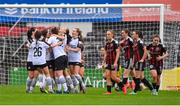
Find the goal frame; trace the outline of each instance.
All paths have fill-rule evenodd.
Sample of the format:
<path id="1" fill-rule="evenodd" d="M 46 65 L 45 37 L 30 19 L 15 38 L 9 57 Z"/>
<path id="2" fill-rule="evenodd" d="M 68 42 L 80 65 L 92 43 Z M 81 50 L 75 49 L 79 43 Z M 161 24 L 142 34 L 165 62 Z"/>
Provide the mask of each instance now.
<path id="1" fill-rule="evenodd" d="M 1 3 L 0 8 L 159 8 L 160 22 L 159 35 L 161 39 L 161 43 L 163 43 L 164 26 L 164 4 L 6 4 L 2 5 Z"/>

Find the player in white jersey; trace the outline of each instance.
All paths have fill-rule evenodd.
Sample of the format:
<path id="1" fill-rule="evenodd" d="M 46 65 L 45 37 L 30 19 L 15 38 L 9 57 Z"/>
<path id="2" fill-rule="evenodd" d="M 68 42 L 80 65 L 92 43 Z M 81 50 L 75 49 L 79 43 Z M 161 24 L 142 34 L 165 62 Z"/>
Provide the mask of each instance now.
<path id="1" fill-rule="evenodd" d="M 33 64 L 32 63 L 32 59 L 33 53 L 32 55 L 32 50 L 28 49 L 28 54 L 27 59 L 27 63 L 28 77 L 26 81 L 26 93 L 31 93 L 31 92 L 33 89 L 36 83 L 36 79 L 38 75 L 38 71 L 36 70 L 35 69 Z M 27 41 L 26 45 L 24 45 L 28 48 L 29 48 L 30 44 L 32 43 L 34 39 L 34 36 L 35 28 L 33 27 L 29 29 L 27 33 L 28 40 Z"/>
<path id="2" fill-rule="evenodd" d="M 79 39 L 78 37 L 81 32 L 79 28 L 74 28 L 72 32 L 72 38 L 68 45 L 67 44 L 67 48 L 66 48 L 68 52 L 68 59 L 71 75 L 72 79 L 74 83 L 74 84 L 76 87 L 77 89 L 78 83 L 76 86 L 75 79 L 77 79 L 82 86 L 83 92 L 85 92 L 85 85 L 83 81 L 81 76 L 79 74 L 81 59 L 81 47 L 80 47 L 81 45 L 79 43 Z"/>
<path id="3" fill-rule="evenodd" d="M 65 48 L 71 38 L 71 36 L 69 34 L 69 29 L 64 27 L 60 27 L 59 34 L 59 36 L 64 36 L 63 48 L 64 47 Z M 68 68 L 66 68 L 63 73 L 65 77 L 67 83 L 68 89 L 71 93 L 74 93 L 75 91 L 72 79 L 71 80 L 70 74 L 68 70 Z"/>
<path id="4" fill-rule="evenodd" d="M 66 53 L 63 46 L 63 41 L 64 37 L 60 36 L 62 37 L 58 37 L 59 29 L 55 27 L 51 29 L 51 33 L 52 33 L 51 37 L 48 39 L 48 43 L 51 44 L 57 43 L 58 42 L 62 42 L 62 44 L 53 48 L 54 59 L 55 65 L 54 76 L 55 74 L 55 79 L 58 89 L 56 93 L 57 93 L 61 94 L 62 92 L 62 85 L 64 89 L 63 88 L 64 92 L 62 93 L 69 93 L 67 86 L 66 81 L 64 77 L 63 72 L 65 69 L 66 67 L 67 69 L 67 58 Z"/>
<path id="5" fill-rule="evenodd" d="M 51 48 L 47 50 L 46 53 L 46 59 L 48 66 L 51 71 L 52 72 L 53 72 L 54 68 L 54 55 L 52 49 L 53 48 Z M 51 35 L 50 30 L 49 29 L 45 29 L 42 31 L 41 32 L 44 38 L 43 41 L 48 42 L 48 40 Z M 51 77 L 54 77 L 53 73 L 49 73 L 51 74 Z"/>
<path id="6" fill-rule="evenodd" d="M 50 48 L 46 50 L 46 60 L 47 64 L 50 74 L 52 82 L 53 87 L 53 89 L 55 84 L 54 77 L 54 71 L 53 73 L 54 67 L 54 58 L 52 50 L 52 48 Z M 39 80 L 40 91 L 43 93 L 47 93 L 46 88 L 45 90 L 46 85 L 46 81 L 45 78 L 46 78 L 44 74 L 45 73 L 40 73 L 39 75 L 39 79 L 38 82 Z M 51 34 L 50 33 L 49 29 L 45 29 L 41 31 L 43 37 L 43 41 L 47 42 L 47 41 Z"/>
<path id="7" fill-rule="evenodd" d="M 29 47 L 32 52 L 33 56 L 32 57 L 32 62 L 34 66 L 35 69 L 38 70 L 42 71 L 45 75 L 46 77 L 46 81 L 49 89 L 49 93 L 54 93 L 53 89 L 52 88 L 52 82 L 49 71 L 48 67 L 46 63 L 46 51 L 50 46 L 46 43 L 42 41 L 38 40 L 40 39 L 42 35 L 40 31 L 36 31 L 34 35 L 35 39 L 36 40 L 32 42 L 30 46 L 31 47 Z"/>

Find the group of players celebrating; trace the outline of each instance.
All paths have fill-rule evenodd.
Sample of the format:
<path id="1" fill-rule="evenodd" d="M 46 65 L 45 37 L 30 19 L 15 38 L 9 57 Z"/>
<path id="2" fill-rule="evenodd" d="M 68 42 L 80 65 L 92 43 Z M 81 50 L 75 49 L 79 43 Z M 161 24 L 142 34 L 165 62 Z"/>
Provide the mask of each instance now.
<path id="1" fill-rule="evenodd" d="M 119 42 L 114 39 L 115 38 L 115 34 L 113 30 L 108 30 L 106 34 L 106 44 L 104 48 L 105 49 L 103 61 L 103 67 L 105 67 L 105 71 L 104 76 L 107 82 L 107 92 L 104 94 L 112 94 L 111 90 L 113 83 L 117 84 L 120 90 L 122 90 L 124 94 L 127 94 L 127 86 L 126 86 L 129 75 L 130 72 L 132 77 L 133 77 L 133 81 L 135 82 L 135 87 L 131 93 L 129 94 L 135 95 L 139 90 L 140 92 L 140 83 L 142 83 L 149 88 L 153 95 L 158 95 L 158 92 L 160 84 L 160 78 L 162 70 L 163 64 L 163 59 L 164 59 L 169 56 L 168 55 L 165 48 L 161 43 L 161 38 L 157 35 L 153 35 L 152 39 L 152 43 L 146 46 L 143 42 L 143 37 L 141 32 L 139 31 L 133 31 L 131 36 L 129 30 L 126 29 L 121 31 L 121 41 L 118 43 Z M 124 49 L 125 65 L 124 67 L 125 69 L 123 73 L 122 80 L 118 77 L 117 78 L 117 73 L 119 65 L 119 61 L 120 51 Z M 152 78 L 153 79 L 152 84 L 146 79 L 144 75 L 144 71 L 145 63 L 147 60 L 149 63 L 149 67 L 151 72 Z"/>
<path id="2" fill-rule="evenodd" d="M 62 27 L 58 28 L 59 27 L 55 27 L 51 28 L 48 28 L 41 31 L 35 28 L 33 28 L 29 29 L 27 33 L 28 39 L 26 45 L 28 49 L 27 67 L 28 73 L 28 77 L 26 83 L 26 93 L 32 93 L 35 87 L 37 80 L 39 81 L 39 85 L 41 93 L 55 93 L 60 94 L 79 93 L 81 90 L 84 94 L 86 88 L 83 79 L 84 75 L 83 56 L 83 42 L 81 32 L 79 28 L 73 28 L 72 33 L 71 37 L 67 28 Z M 48 87 L 48 90 L 46 90 L 46 87 Z"/>

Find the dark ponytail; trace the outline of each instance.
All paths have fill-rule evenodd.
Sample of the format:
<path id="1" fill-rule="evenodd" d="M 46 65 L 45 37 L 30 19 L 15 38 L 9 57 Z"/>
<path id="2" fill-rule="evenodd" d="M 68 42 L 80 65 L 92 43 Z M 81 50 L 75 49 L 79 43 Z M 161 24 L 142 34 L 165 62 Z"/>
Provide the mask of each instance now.
<path id="1" fill-rule="evenodd" d="M 45 40 L 47 37 L 48 30 L 46 29 L 45 29 L 41 31 L 41 33 L 43 37 L 42 41 L 46 41 Z"/>
<path id="2" fill-rule="evenodd" d="M 35 28 L 33 27 L 31 28 L 27 31 L 27 38 L 30 43 L 34 42 L 33 41 L 32 34 L 35 30 Z"/>
<path id="3" fill-rule="evenodd" d="M 36 40 L 36 46 L 37 44 L 39 39 L 41 38 L 42 34 L 40 31 L 36 31 L 34 35 Z"/>

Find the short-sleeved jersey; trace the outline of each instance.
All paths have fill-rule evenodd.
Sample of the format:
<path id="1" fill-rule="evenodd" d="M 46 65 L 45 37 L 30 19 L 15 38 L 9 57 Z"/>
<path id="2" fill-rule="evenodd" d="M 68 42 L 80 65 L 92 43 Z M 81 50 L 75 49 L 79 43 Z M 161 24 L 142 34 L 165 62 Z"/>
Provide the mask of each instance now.
<path id="1" fill-rule="evenodd" d="M 54 47 L 53 48 L 54 59 L 55 59 L 61 56 L 66 55 L 66 52 L 65 52 L 63 44 L 62 45 Z M 51 36 L 48 40 L 48 43 L 51 44 L 55 44 L 59 42 L 61 40 L 59 38 L 55 36 Z"/>
<path id="2" fill-rule="evenodd" d="M 107 42 L 105 46 L 106 54 L 106 64 L 110 64 L 108 65 L 114 64 L 114 62 L 116 58 L 116 49 L 118 49 L 118 42 L 114 40 L 110 41 L 112 42 Z"/>
<path id="3" fill-rule="evenodd" d="M 81 62 L 81 51 L 76 52 L 74 51 L 69 51 L 68 54 L 68 62 Z M 73 37 L 69 43 L 69 46 L 72 48 L 81 48 L 80 45 L 81 47 L 79 39 L 77 37 L 75 40 Z"/>
<path id="4" fill-rule="evenodd" d="M 149 62 L 151 62 L 149 63 L 157 66 L 162 66 L 163 64 L 163 60 L 157 61 L 157 59 L 155 59 L 159 56 L 162 56 L 164 52 L 165 54 L 166 52 L 166 51 L 165 47 L 161 44 L 155 46 L 152 44 L 151 44 L 147 46 L 147 50 L 149 51 L 151 58 Z"/>
<path id="5" fill-rule="evenodd" d="M 31 43 L 33 44 L 30 45 L 30 48 L 32 52 L 33 56 L 33 60 L 32 61 L 33 65 L 41 65 L 46 64 L 46 52 L 47 48 L 50 48 L 48 47 L 50 46 L 45 43 L 41 41 L 36 41 L 38 42 L 35 41 Z"/>
<path id="6" fill-rule="evenodd" d="M 142 40 L 138 39 L 140 40 L 133 40 L 133 50 L 134 54 L 133 52 L 134 56 L 133 54 L 134 58 L 134 62 L 138 62 L 142 59 L 144 52 L 144 48 L 145 46 Z"/>
<path id="7" fill-rule="evenodd" d="M 53 51 L 48 49 L 46 51 L 46 61 L 54 60 L 54 58 Z M 48 39 L 45 40 L 48 41 Z"/>
<path id="8" fill-rule="evenodd" d="M 124 40 L 120 45 L 121 49 L 122 47 L 125 52 L 124 56 L 125 58 L 125 60 L 131 60 L 129 59 L 133 58 L 133 49 L 132 45 L 133 47 L 133 42 L 132 38 L 128 37 L 126 37 L 128 38 Z"/>

